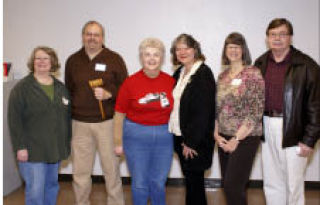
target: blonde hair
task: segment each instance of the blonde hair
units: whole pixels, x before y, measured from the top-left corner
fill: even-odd
[[[148,38],[144,39],[140,44],[139,49],[139,55],[141,56],[146,49],[147,48],[155,48],[159,50],[161,54],[162,59],[163,58],[165,54],[165,47],[162,41],[156,38]]]

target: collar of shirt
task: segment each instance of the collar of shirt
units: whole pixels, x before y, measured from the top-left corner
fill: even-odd
[[[292,53],[292,49],[290,49],[290,50],[283,60],[280,62],[276,62],[273,55],[272,54],[271,50],[268,55],[268,62],[270,62],[276,64],[289,64],[289,63],[291,59]]]

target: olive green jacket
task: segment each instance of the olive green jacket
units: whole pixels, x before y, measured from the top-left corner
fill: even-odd
[[[52,102],[34,78],[33,73],[31,73],[21,80],[13,89],[10,94],[8,109],[8,123],[13,146],[15,152],[22,149],[28,149],[28,161],[35,162],[40,162],[55,163],[68,157],[70,153],[71,129],[71,104],[68,92],[64,85],[59,81],[53,77],[54,81],[54,98]]]

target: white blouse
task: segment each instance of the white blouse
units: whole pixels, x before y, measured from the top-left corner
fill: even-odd
[[[204,61],[198,61],[196,62],[195,62],[190,71],[185,76],[185,67],[182,68],[178,81],[173,91],[174,104],[173,109],[170,116],[169,123],[169,132],[172,133],[177,136],[181,136],[180,123],[179,114],[181,97],[185,88],[190,81],[191,76],[195,73],[203,62]]]

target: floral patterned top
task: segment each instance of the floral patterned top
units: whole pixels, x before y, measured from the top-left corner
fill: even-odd
[[[262,118],[264,109],[265,89],[265,84],[262,76],[257,67],[246,67],[239,73],[235,77],[231,78],[229,68],[223,71],[218,78],[217,101],[217,120],[219,125],[218,129],[220,133],[230,136],[234,136],[238,129],[243,125],[252,129],[248,136],[262,136]]]

